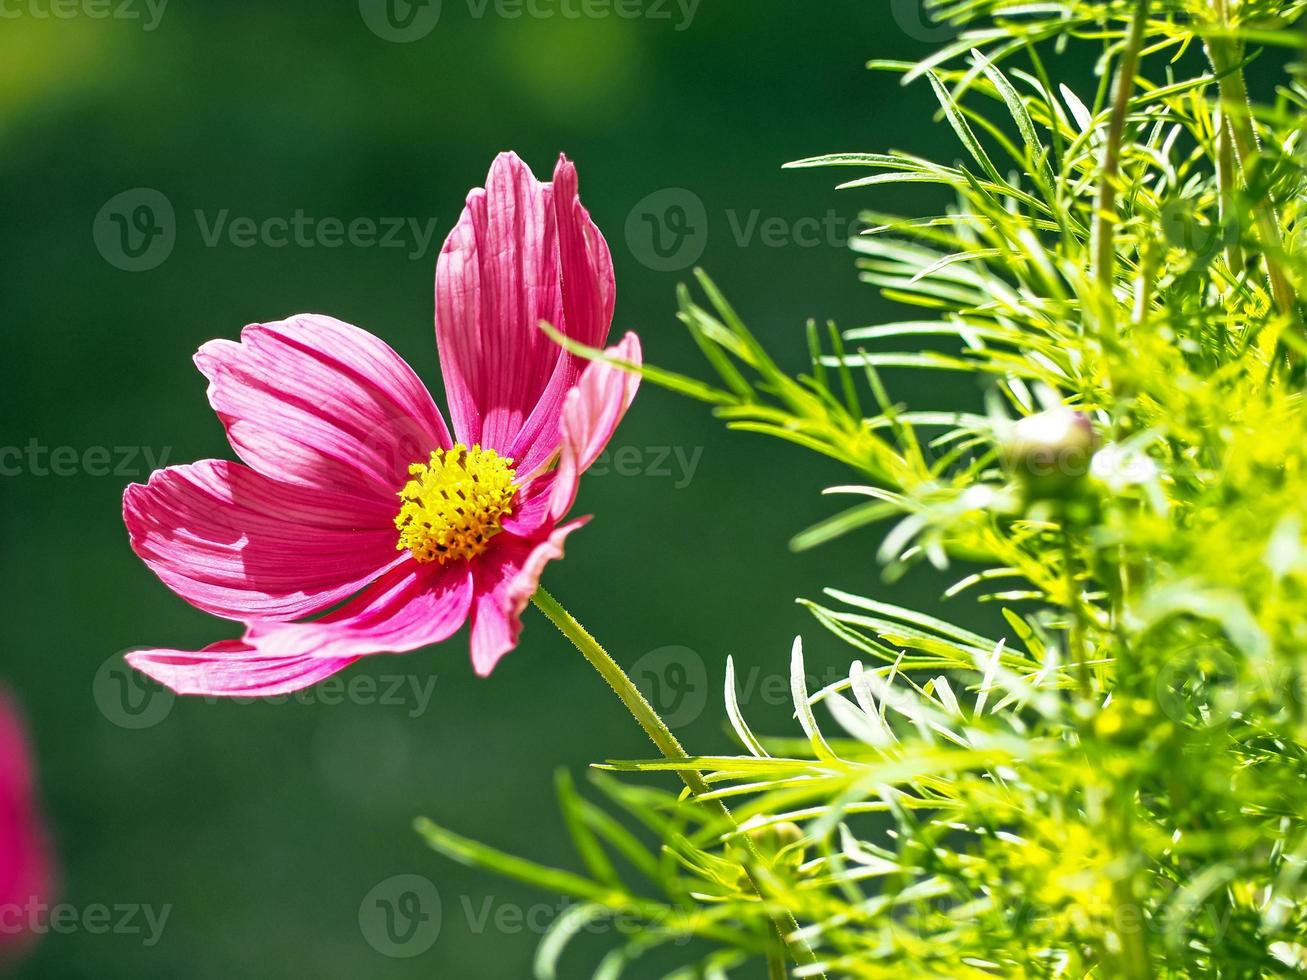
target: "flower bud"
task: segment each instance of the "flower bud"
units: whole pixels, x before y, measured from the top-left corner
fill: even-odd
[[[1070,497],[1089,472],[1091,459],[1098,444],[1098,439],[1088,415],[1063,406],[1028,416],[1013,424],[1002,447],[1002,456],[1007,469],[1022,485],[1029,501],[1061,500]]]
[[[754,828],[748,831],[748,836],[763,858],[773,863],[783,850],[790,848],[783,856],[783,864],[796,868],[803,862],[804,848],[799,846],[805,837],[804,831],[796,823],[785,821]]]

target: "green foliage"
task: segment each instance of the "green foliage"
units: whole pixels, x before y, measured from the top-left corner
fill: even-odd
[[[953,201],[940,215],[903,217],[868,210],[853,246],[863,278],[918,317],[841,331],[808,326],[811,372],[792,378],[778,367],[705,275],[702,302],[683,288],[680,315],[720,380],[712,385],[650,369],[648,378],[710,403],[731,428],[778,437],[848,465],[856,481],[827,491],[857,501],[794,538],[795,549],[879,530],[879,557],[891,576],[923,559],[955,580],[945,594],[1001,604],[1008,632],[988,637],[921,613],[835,590],[804,605],[856,657],[843,683],[808,692],[798,643],[792,656],[797,732],[775,739],[752,732],[729,679],[724,702],[741,754],[612,764],[593,780],[618,816],[559,786],[588,879],[529,866],[426,826],[436,849],[580,899],[542,948],[539,975],[551,977],[568,935],[593,916],[628,913],[650,923],[606,959],[596,976],[610,977],[649,948],[695,936],[695,960],[675,976],[717,977],[770,949],[777,910],[792,914],[818,963],[790,967],[795,977],[1307,977],[1307,540],[1307,412],[1303,403],[1307,90],[1292,70],[1269,97],[1251,102],[1243,70],[1263,46],[1284,61],[1304,45],[1299,2],[1021,3],[963,0],[933,4],[935,16],[963,33],[922,64],[872,63],[929,83],[961,145],[962,161],[942,164],[903,153],[841,153],[792,165],[854,168],[848,188],[922,182],[945,187]],[[886,381],[908,370],[960,372],[985,381],[985,410],[959,414],[897,402]],[[1036,483],[1022,469],[1029,433],[1069,431],[1065,422],[1092,425],[1092,441],[1048,443],[1040,457],[1059,479]],[[734,818],[633,775],[670,770],[699,772]],[[1055,77],[1053,59],[1080,45],[1099,51],[1097,88],[1077,93]],[[803,839],[757,831],[795,822]]]

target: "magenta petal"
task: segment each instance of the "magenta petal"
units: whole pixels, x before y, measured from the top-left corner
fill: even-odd
[[[31,938],[22,911],[34,903],[47,903],[51,898],[54,877],[49,842],[37,805],[30,748],[23,723],[8,697],[0,692],[0,910],[10,910],[13,914],[0,921],[0,957],[7,965],[10,952]]]
[[[466,443],[478,442],[513,458],[519,472],[528,473],[551,455],[556,444],[555,423],[563,395],[574,381],[577,364],[538,328],[543,319],[587,344],[602,343],[611,321],[613,289],[611,258],[602,237],[577,199],[575,170],[561,159],[552,185],[540,182],[517,156],[507,152],[494,160],[485,188],[472,191],[460,220],[443,246],[436,273],[436,333],[455,434]]]
[[[616,298],[615,276],[610,251],[606,241],[580,200],[577,173],[574,165],[561,155],[553,176],[554,197],[561,261],[563,301],[567,335],[589,346],[599,346],[605,341],[611,328]]]
[[[288,694],[311,686],[347,667],[357,659],[352,657],[336,658],[308,656],[290,657],[267,656],[244,642],[233,640],[213,644],[201,651],[150,650],[127,653],[126,660],[131,666],[179,694],[213,696],[271,696]]]
[[[503,530],[517,537],[526,538],[533,537],[546,523],[557,523],[551,517],[551,500],[555,476],[553,472],[541,474],[520,490],[514,502],[513,513],[501,522]]]
[[[201,609],[229,619],[294,618],[323,610],[354,593],[406,555],[396,555],[393,511],[388,503],[275,482],[236,462],[211,460],[155,471],[147,485],[131,484],[124,493],[124,518],[134,550],[172,590]]]
[[[513,153],[502,153],[492,163],[485,186],[469,193],[463,214],[443,245],[436,272],[436,336],[454,431],[460,440],[506,452],[550,377],[559,352],[537,328],[538,321],[562,322],[562,303],[556,226],[550,185],[537,181],[526,164]]]
[[[136,651],[127,655],[127,663],[180,694],[219,696],[267,696],[285,694],[304,689],[344,669],[363,656],[383,652],[403,652],[444,640],[465,622],[472,595],[471,575],[466,563],[423,566],[408,559],[352,601],[319,620],[291,624],[262,621],[249,624],[244,639],[218,642],[198,652],[167,650]]]
[[[577,174],[574,166],[564,157],[559,158],[552,184],[559,243],[563,300],[563,322],[548,321],[570,337],[590,347],[601,346],[608,336],[613,318],[615,299],[615,279],[610,251],[604,238],[579,199]],[[563,354],[559,358],[549,383],[509,451],[518,462],[519,472],[529,473],[552,456],[559,445],[558,421],[566,395],[582,372],[586,362],[573,355]]]
[[[540,576],[548,562],[563,557],[565,539],[574,531],[586,523],[589,518],[582,518],[556,528],[543,540],[532,541],[504,535],[497,539],[491,550],[473,563],[475,595],[472,610],[471,655],[474,668],[479,676],[488,676],[502,657],[516,647],[521,628],[520,617],[536,590]]]
[[[287,657],[348,658],[380,653],[402,653],[444,641],[466,621],[472,600],[472,580],[468,563],[460,561],[445,566],[406,560],[354,599],[318,620],[298,623],[251,623],[244,639],[266,656]]]
[[[209,382],[209,400],[225,425],[233,449],[254,469],[278,481],[394,501],[395,492],[405,483],[409,463],[426,460],[433,449],[450,447],[450,435],[429,393],[412,369],[385,343],[361,329],[324,315],[304,314],[283,321],[246,326],[239,343],[220,339],[203,345],[194,360]]]
[[[595,462],[606,446],[634,398],[640,382],[640,375],[595,360],[587,366],[579,382],[568,394],[561,421],[562,447],[552,490],[551,517],[556,520],[565,515],[575,501],[581,474]],[[620,343],[606,351],[607,356],[638,366],[642,363],[641,345],[637,336],[629,331]]]

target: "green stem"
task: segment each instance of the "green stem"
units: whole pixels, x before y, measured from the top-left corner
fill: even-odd
[[[1134,859],[1137,854],[1130,829],[1135,805],[1135,793],[1132,779],[1129,785],[1114,784],[1111,791],[1116,798],[1117,808],[1115,834],[1119,853],[1129,855],[1130,867],[1126,875],[1115,880],[1112,885],[1114,904],[1119,909],[1136,909],[1140,906],[1135,884],[1138,874]],[[1154,975],[1146,936],[1142,928],[1120,927],[1118,934],[1121,944],[1122,975],[1128,980],[1152,980]]]
[[[1102,158],[1100,180],[1092,229],[1094,272],[1100,288],[1104,319],[1110,322],[1114,315],[1113,285],[1114,281],[1114,227],[1116,223],[1116,199],[1121,150],[1129,102],[1138,68],[1148,15],[1149,0],[1138,0],[1113,86],[1113,104]]]
[[[537,607],[582,654],[614,691],[666,759],[683,760],[690,758],[675,736],[626,673],[584,627],[543,588],[538,588],[531,600]],[[775,909],[769,913],[779,940],[797,964],[811,965],[817,962],[815,954],[804,940],[796,936],[798,924],[788,909]],[[712,790],[697,770],[681,769],[677,772],[693,796],[702,797]],[[739,829],[730,810],[720,799],[703,803],[724,819],[730,828]],[[769,972],[772,977],[785,978],[785,956],[779,952],[768,956]],[[766,903],[766,892],[754,868],[747,865],[744,869],[758,898]],[[750,854],[751,864],[761,865],[763,858],[748,835],[741,835],[740,839]],[[824,974],[818,972],[814,977],[824,980]],[[780,974],[775,972],[779,963]]]
[[[1242,170],[1246,186],[1249,171],[1257,162],[1261,149],[1253,123],[1251,104],[1242,68],[1239,64],[1241,53],[1239,43],[1229,36],[1213,36],[1205,44],[1210,63],[1219,78],[1222,121],[1233,142],[1235,161]],[[1279,218],[1269,197],[1255,202],[1253,208],[1254,220],[1261,239],[1261,250],[1273,299],[1280,312],[1290,318],[1294,329],[1301,331],[1294,289],[1280,262],[1283,245]],[[1222,28],[1230,28],[1226,0],[1216,0],[1215,8]]]
[[[1218,184],[1220,233],[1226,240],[1225,245],[1227,261],[1231,275],[1237,278],[1246,271],[1238,230],[1240,222],[1235,195],[1235,167],[1231,128],[1226,122],[1224,108],[1217,111],[1216,171]]]
[[[583,655],[618,696],[664,757],[674,760],[689,758],[687,753],[656,711],[629,677],[587,630],[544,589],[539,587],[532,598],[533,602]],[[712,791],[697,771],[683,770],[680,775],[694,795],[704,795]]]
[[[1064,586],[1066,590],[1066,608],[1070,619],[1067,638],[1067,657],[1076,662],[1081,697],[1087,701],[1092,697],[1093,691],[1085,639],[1086,628],[1080,597],[1080,587],[1075,542],[1070,529],[1063,529],[1063,543]]]

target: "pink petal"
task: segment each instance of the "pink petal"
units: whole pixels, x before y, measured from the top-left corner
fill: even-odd
[[[610,251],[604,238],[579,199],[576,169],[566,158],[561,155],[554,173],[553,190],[561,262],[564,322],[548,321],[569,336],[591,347],[602,346],[610,331],[615,303],[615,280]],[[574,386],[587,362],[573,355],[563,354],[559,358],[553,375],[531,416],[523,426],[509,452],[518,462],[519,472],[529,473],[552,456],[559,445],[558,420],[567,392]]]
[[[353,663],[357,658],[332,658],[308,656],[276,657],[261,653],[243,641],[231,640],[215,643],[198,652],[167,650],[134,651],[125,656],[131,666],[179,694],[214,696],[271,696],[288,694],[312,686]]]
[[[246,463],[266,476],[284,482],[380,498],[391,502],[406,480],[409,463],[426,460],[433,449],[450,447],[449,433],[429,393],[412,369],[385,343],[361,329],[324,315],[304,314],[282,321],[246,326],[239,343],[220,339],[202,345],[194,360],[209,382],[209,400],[225,425],[231,445]]]
[[[566,514],[575,501],[581,474],[595,462],[608,443],[635,396],[641,376],[594,360],[586,368],[578,384],[568,393],[561,424],[562,446],[552,491],[551,516],[556,520]],[[636,334],[628,332],[620,343],[606,351],[607,356],[638,366],[642,363],[641,345]]]
[[[472,574],[467,562],[421,564],[410,560],[395,568],[354,599],[318,620],[290,624],[257,622],[251,623],[244,639],[262,654],[277,657],[351,658],[380,653],[403,653],[446,640],[466,621],[473,596]]]
[[[547,523],[556,523],[551,517],[552,490],[555,478],[554,473],[550,472],[536,477],[520,489],[513,505],[513,513],[501,522],[502,529],[516,537],[531,538]]]
[[[170,650],[135,651],[127,655],[127,663],[180,694],[215,696],[269,696],[287,694],[312,686],[369,654],[406,651],[442,641],[459,628],[466,619],[472,596],[471,574],[466,562],[442,566],[405,561],[358,597],[320,620],[288,624],[263,621],[250,624],[243,639],[218,642],[198,652]]]
[[[574,531],[585,524],[588,518],[583,518],[555,528],[543,541],[531,541],[504,534],[497,538],[492,549],[473,563],[475,596],[472,609],[471,653],[473,666],[479,676],[488,676],[500,659],[516,646],[521,629],[520,617],[536,590],[540,576],[548,562],[563,557],[565,539]]]
[[[539,182],[516,154],[504,153],[493,162],[485,188],[471,191],[463,214],[442,249],[436,273],[436,334],[455,433],[466,443],[478,442],[512,457],[520,473],[527,473],[549,457],[557,445],[555,422],[563,397],[579,370],[574,356],[564,354],[537,326],[543,319],[588,345],[602,343],[611,321],[614,290],[611,258],[606,243],[577,198],[575,169],[564,159],[559,161],[553,185]]]
[[[22,910],[34,903],[48,902],[51,897],[54,876],[49,842],[37,805],[31,758],[32,754],[22,720],[8,697],[0,692],[0,910],[10,910],[13,914],[0,919],[0,955],[8,964],[8,954],[18,945],[30,938]]]
[[[173,591],[203,610],[230,619],[293,618],[323,610],[354,593],[407,555],[397,555],[392,506],[388,503],[275,482],[242,465],[228,461],[210,460],[156,471],[147,485],[131,484],[124,493],[124,516],[133,549]]]

